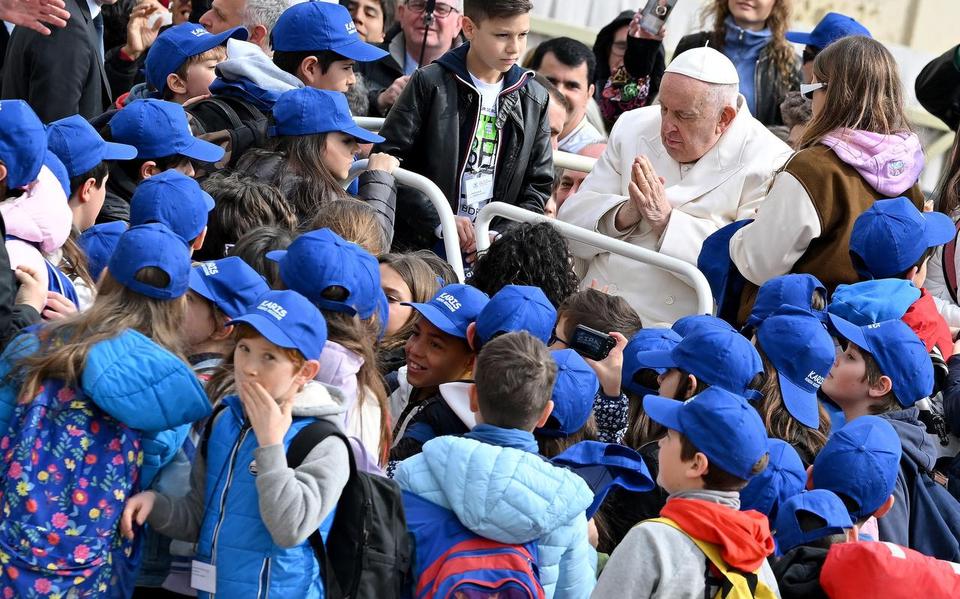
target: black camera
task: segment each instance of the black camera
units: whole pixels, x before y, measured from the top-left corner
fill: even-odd
[[[616,346],[616,340],[608,334],[593,329],[584,325],[578,325],[575,329],[569,344],[570,349],[572,349],[582,356],[596,361],[600,361],[606,358],[611,350]]]

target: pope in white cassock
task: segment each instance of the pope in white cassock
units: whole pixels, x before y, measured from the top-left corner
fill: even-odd
[[[753,217],[775,173],[788,159],[792,151],[750,114],[743,96],[739,94],[738,72],[730,60],[714,49],[703,47],[682,53],[667,67],[660,87],[659,104],[625,112],[614,125],[606,150],[577,192],[560,207],[559,219],[696,265],[703,240],[727,223]],[[695,290],[682,278],[661,269],[579,244],[570,244],[574,254],[588,263],[583,281],[609,285],[609,292],[624,297],[640,315],[644,326],[673,321],[696,310]]]

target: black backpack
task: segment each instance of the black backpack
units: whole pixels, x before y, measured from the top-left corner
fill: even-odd
[[[412,559],[412,546],[406,523],[400,489],[395,482],[385,477],[358,471],[350,442],[337,425],[327,419],[320,419],[301,429],[291,441],[286,454],[288,467],[296,469],[317,445],[329,436],[336,436],[346,443],[350,466],[350,476],[338,502],[325,547],[319,531],[315,531],[308,539],[315,552],[324,581],[327,599],[344,599],[382,597],[400,597],[409,585]],[[215,418],[227,406],[221,403],[215,408],[203,430],[200,448],[201,454],[206,460],[206,448]]]
[[[191,119],[191,126],[196,136],[225,148],[226,153],[222,161],[217,166],[221,168],[234,166],[238,158],[250,148],[262,147],[267,139],[267,129],[269,125],[269,117],[252,104],[242,99],[230,96],[211,96],[184,107]]]

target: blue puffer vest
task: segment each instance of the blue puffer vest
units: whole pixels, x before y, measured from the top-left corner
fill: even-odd
[[[231,396],[223,400],[228,406],[217,418],[212,430],[206,452],[205,512],[200,533],[196,559],[214,565],[216,569],[216,596],[227,598],[239,597],[257,599],[269,597],[319,599],[324,596],[319,567],[313,550],[307,540],[294,548],[283,548],[274,543],[261,517],[256,486],[254,451],[258,446],[255,434],[245,419],[239,397]],[[298,432],[315,419],[295,417],[284,439],[285,449]],[[325,538],[332,521],[332,511],[320,527]],[[200,592],[199,598],[214,596]]]

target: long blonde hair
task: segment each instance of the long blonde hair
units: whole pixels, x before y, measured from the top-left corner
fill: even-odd
[[[791,44],[787,41],[785,36],[787,32],[792,10],[792,0],[775,0],[771,13],[765,23],[765,27],[771,31],[771,40],[768,46],[768,51],[772,61],[780,75],[781,84],[784,88],[775,91],[781,96],[790,90],[785,88],[793,79],[797,64],[797,58]],[[732,14],[729,8],[729,0],[714,0],[712,8],[705,13],[708,17],[712,14],[713,26],[710,45],[721,52],[725,44],[727,26],[725,21]]]
[[[818,82],[826,83],[823,107],[808,124],[801,138],[798,150],[817,145],[826,135],[839,129],[863,130],[881,134],[891,134],[910,130],[904,107],[902,84],[896,61],[883,44],[865,36],[850,36],[834,42],[816,56],[813,66],[813,72]]]
[[[15,370],[15,377],[23,381],[19,397],[22,402],[30,401],[36,395],[44,380],[53,379],[61,380],[72,387],[77,384],[84,368],[87,355],[95,344],[117,336],[128,329],[136,330],[168,350],[182,357],[181,331],[186,309],[185,297],[169,300],[157,300],[130,290],[117,282],[106,269],[103,274],[96,299],[89,309],[58,322],[47,325],[41,331],[42,349],[21,362]],[[135,274],[139,282],[165,288],[169,281],[168,275],[156,267],[145,267]]]

